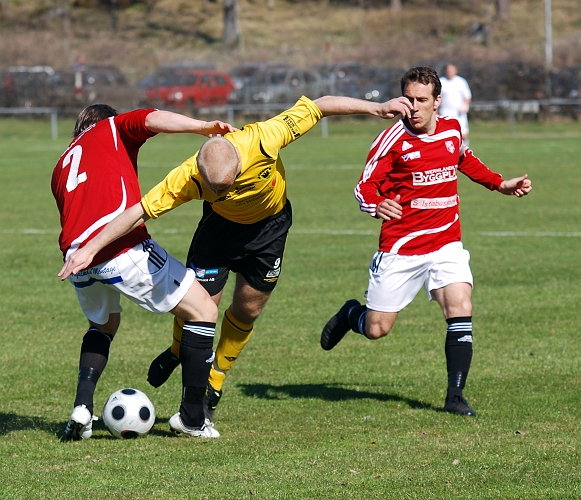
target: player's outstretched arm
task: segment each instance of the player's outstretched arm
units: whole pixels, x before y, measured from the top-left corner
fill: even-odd
[[[324,96],[313,101],[321,111],[324,116],[341,115],[364,114],[376,116],[387,119],[391,119],[400,114],[404,117],[410,117],[412,106],[409,100],[403,97],[399,97],[383,103],[377,103],[349,97],[337,96]]]
[[[532,183],[528,178],[528,174],[523,175],[523,176],[503,181],[500,186],[499,190],[502,194],[509,195],[513,195],[518,197],[522,197],[528,194],[532,189]]]
[[[106,225],[98,235],[81,248],[72,253],[58,274],[62,281],[69,276],[85,269],[90,265],[94,257],[99,251],[110,243],[147,221],[149,217],[145,212],[141,203],[137,203],[123,212]]]
[[[203,135],[207,137],[221,135],[238,130],[230,124],[217,120],[209,122],[188,117],[180,114],[167,111],[157,110],[147,115],[145,122],[146,127],[152,132],[173,133],[193,133]]]

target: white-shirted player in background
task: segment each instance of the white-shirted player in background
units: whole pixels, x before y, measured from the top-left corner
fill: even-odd
[[[441,76],[440,81],[442,86],[441,93],[441,100],[438,112],[439,116],[446,116],[455,118],[459,121],[465,146],[469,147],[469,137],[468,114],[470,102],[472,98],[471,91],[467,82],[463,77],[459,76],[457,67],[453,64],[447,64],[444,69],[445,76]]]
[[[412,104],[411,117],[401,119],[378,136],[372,144],[365,168],[355,189],[355,195],[361,210],[382,221],[379,249],[371,261],[366,306],[354,299],[348,300],[323,328],[320,346],[330,351],[350,329],[370,339],[378,339],[389,333],[400,311],[409,304],[423,286],[430,300],[435,299],[441,307],[447,323],[445,348],[448,374],[448,388],[444,410],[461,415],[474,416],[475,412],[462,397],[472,358],[472,311],[471,296],[473,280],[469,264],[469,252],[462,247],[458,204],[457,171],[489,189],[520,197],[531,192],[531,182],[526,175],[508,180],[491,171],[463,145],[460,124],[455,118],[437,118],[441,87],[437,72],[431,67],[414,67],[405,74],[401,82],[402,93]]]
[[[219,437],[219,433],[204,418],[202,403],[213,355],[212,347],[218,308],[195,278],[195,273],[176,260],[150,237],[142,219],[119,239],[105,246],[78,272],[69,277],[89,325],[81,346],[78,382],[74,408],[64,433],[63,440],[87,439],[92,436],[93,397],[97,383],[108,361],[110,345],[120,325],[121,313],[120,294],[124,295],[145,309],[159,313],[170,312],[184,321],[183,338],[181,346],[183,394],[180,409],[170,420],[170,426],[174,431],[197,437]],[[95,104],[79,113],[73,134],[74,138],[59,160],[53,172],[51,188],[59,209],[62,231],[58,240],[66,262],[79,249],[84,249],[116,215],[140,201],[141,197],[137,174],[137,158],[140,147],[158,132],[173,133],[194,133],[208,136],[227,133],[236,129],[220,121],[206,122],[169,112],[152,109],[134,111],[118,115],[115,109],[103,104]]]

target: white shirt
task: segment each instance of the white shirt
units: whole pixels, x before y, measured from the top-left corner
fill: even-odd
[[[465,100],[470,100],[472,96],[470,89],[466,80],[457,75],[450,79],[441,76],[440,80],[442,85],[441,96],[442,97],[438,112],[439,116],[448,116],[458,119],[461,125],[463,135],[468,133],[467,111],[465,104]]]

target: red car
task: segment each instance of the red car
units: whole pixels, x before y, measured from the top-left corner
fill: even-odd
[[[152,106],[167,106],[179,108],[195,108],[207,106],[227,105],[229,95],[234,89],[234,84],[227,73],[211,69],[173,69],[161,70],[142,80],[139,85],[143,90],[141,98],[141,105]]]

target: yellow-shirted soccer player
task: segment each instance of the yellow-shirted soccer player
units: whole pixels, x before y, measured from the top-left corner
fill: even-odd
[[[112,221],[93,242],[92,248],[118,237],[128,229],[151,218],[155,218],[193,199],[204,201],[203,214],[192,240],[187,258],[187,265],[195,270],[197,279],[218,305],[230,271],[237,273],[232,303],[222,318],[220,337],[209,379],[204,405],[206,416],[211,420],[221,396],[225,377],[252,334],[254,324],[275,287],[281,272],[283,255],[288,231],[292,223],[291,205],[287,199],[285,170],[279,155],[280,150],[305,134],[324,116],[337,115],[366,114],[388,119],[400,114],[409,118],[411,106],[408,100],[402,97],[381,104],[345,97],[325,96],[312,101],[304,96],[291,108],[266,121],[247,125],[237,131],[207,140],[196,154],[172,171],[137,204]],[[175,322],[172,346],[158,356],[151,364],[148,375],[148,382],[155,387],[162,385],[178,365],[182,325]],[[72,254],[70,269],[82,269],[83,255]]]

